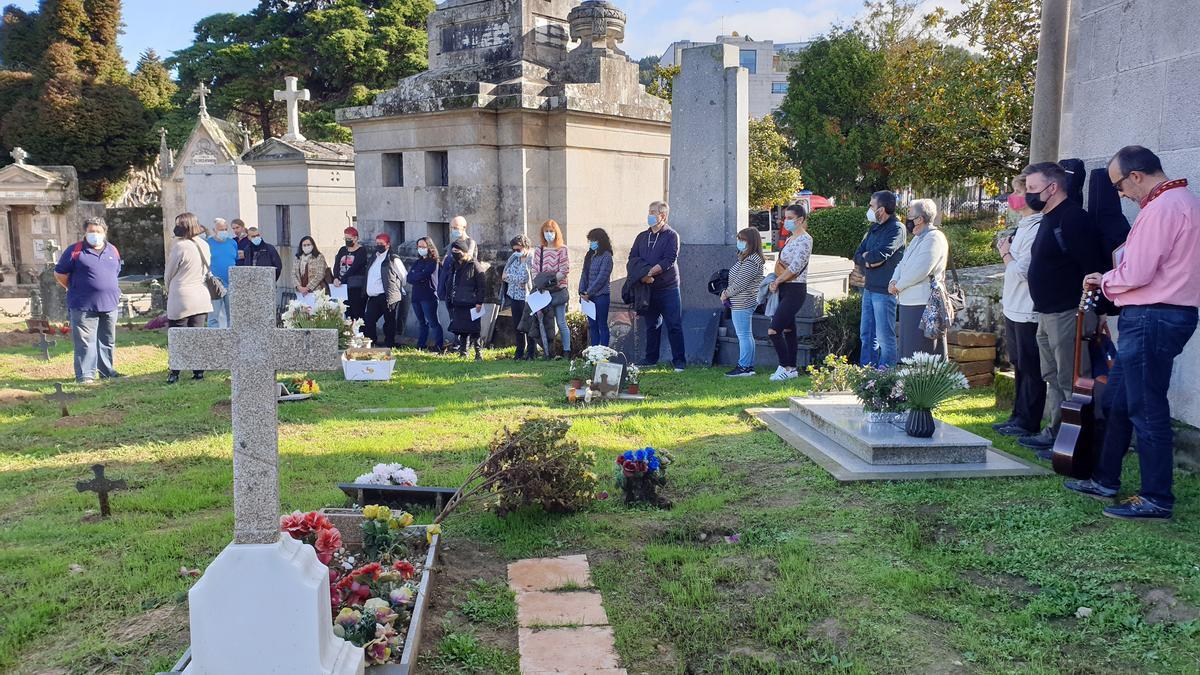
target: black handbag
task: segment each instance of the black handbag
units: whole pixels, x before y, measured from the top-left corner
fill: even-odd
[[[227,290],[221,280],[212,274],[209,262],[205,259],[202,248],[194,240],[190,240],[196,246],[202,262],[204,270],[204,285],[208,290],[211,299],[216,300],[224,298],[227,294]]]

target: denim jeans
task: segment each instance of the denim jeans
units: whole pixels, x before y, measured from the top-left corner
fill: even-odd
[[[1173,435],[1168,394],[1174,361],[1197,329],[1197,308],[1156,305],[1124,307],[1119,319],[1118,358],[1110,374],[1105,398],[1107,424],[1103,448],[1092,479],[1108,488],[1119,489],[1123,460],[1135,431],[1138,439],[1138,457],[1141,476],[1140,496],[1167,510],[1173,510]]]
[[[644,316],[647,327],[647,333],[645,363],[655,364],[659,361],[662,329],[666,328],[672,353],[672,360],[674,368],[685,368],[686,362],[682,324],[680,289],[676,288],[652,292],[649,310]],[[659,323],[660,316],[663,321]]]
[[[732,322],[739,344],[739,353],[738,366],[744,368],[753,368],[755,359],[755,343],[752,331],[752,320],[755,308],[751,307],[744,309],[731,309],[731,316]]]
[[[74,366],[76,381],[94,380],[98,377],[110,377],[115,375],[113,360],[118,311],[100,312],[70,309],[69,313],[74,349]]]
[[[897,310],[897,298],[887,293],[880,293],[864,289],[862,293],[862,312],[860,320],[860,337],[862,344],[860,359],[861,365],[880,366],[894,366],[897,362],[897,341],[896,332]]]
[[[228,292],[225,297],[211,300],[213,311],[208,314],[206,327],[211,328],[230,328],[229,299]]]
[[[608,346],[609,340],[608,318],[611,298],[609,293],[599,296],[588,297],[596,305],[596,319],[588,318],[589,338],[591,346]]]
[[[422,301],[413,300],[412,305],[419,328],[419,332],[417,344],[417,349],[425,349],[432,333],[433,341],[432,346],[439,351],[443,349],[444,334],[438,315],[438,304],[436,300],[431,299]]]
[[[564,357],[569,358],[571,350],[571,333],[566,319],[567,309],[567,303],[554,308],[555,317],[560,335]]]

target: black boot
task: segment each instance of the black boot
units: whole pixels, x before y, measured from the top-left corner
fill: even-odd
[[[192,380],[203,380],[205,376],[205,371],[197,370],[198,371],[193,371],[193,375]]]
[[[178,382],[179,378],[179,371],[173,370],[169,372],[167,380],[167,384],[174,384]]]
[[[474,351],[474,360],[477,362],[482,362],[483,360],[481,353],[481,340],[480,336],[472,336],[471,341]]]

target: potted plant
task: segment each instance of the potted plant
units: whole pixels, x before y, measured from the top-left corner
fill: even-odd
[[[865,368],[855,376],[852,390],[861,402],[869,423],[893,422],[903,412],[905,403],[904,387],[896,368]]]
[[[348,321],[344,316],[344,310],[341,301],[333,300],[325,294],[320,292],[313,294],[314,299],[310,305],[298,299],[291,301],[282,316],[282,321],[285,328],[306,329],[335,329],[339,331],[339,349],[344,350],[350,346],[351,339],[355,336],[362,325],[362,320]]]
[[[671,508],[671,502],[658,493],[658,488],[666,485],[667,467],[672,463],[672,457],[664,451],[657,451],[651,447],[642,449],[624,452],[616,458],[615,480],[617,488],[623,490],[626,504],[645,503],[661,508]]]
[[[582,389],[584,384],[584,378],[582,374],[582,369],[576,359],[570,359],[568,372],[571,390],[574,391]]]
[[[956,365],[937,355],[918,353],[901,361],[898,372],[909,415],[906,425],[906,434],[918,438],[928,438],[932,436],[936,426],[931,412],[940,405],[968,388],[968,381]]]
[[[627,388],[627,393],[631,395],[635,395],[639,394],[640,369],[636,365],[631,363],[626,366],[625,373],[625,380]]]

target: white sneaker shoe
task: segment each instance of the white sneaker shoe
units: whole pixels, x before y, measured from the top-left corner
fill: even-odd
[[[798,370],[786,370],[783,375],[783,379],[786,380],[796,379],[800,376]]]
[[[787,379],[786,375],[787,371],[783,366],[779,366],[774,373],[770,376],[769,381],[783,381]]]

